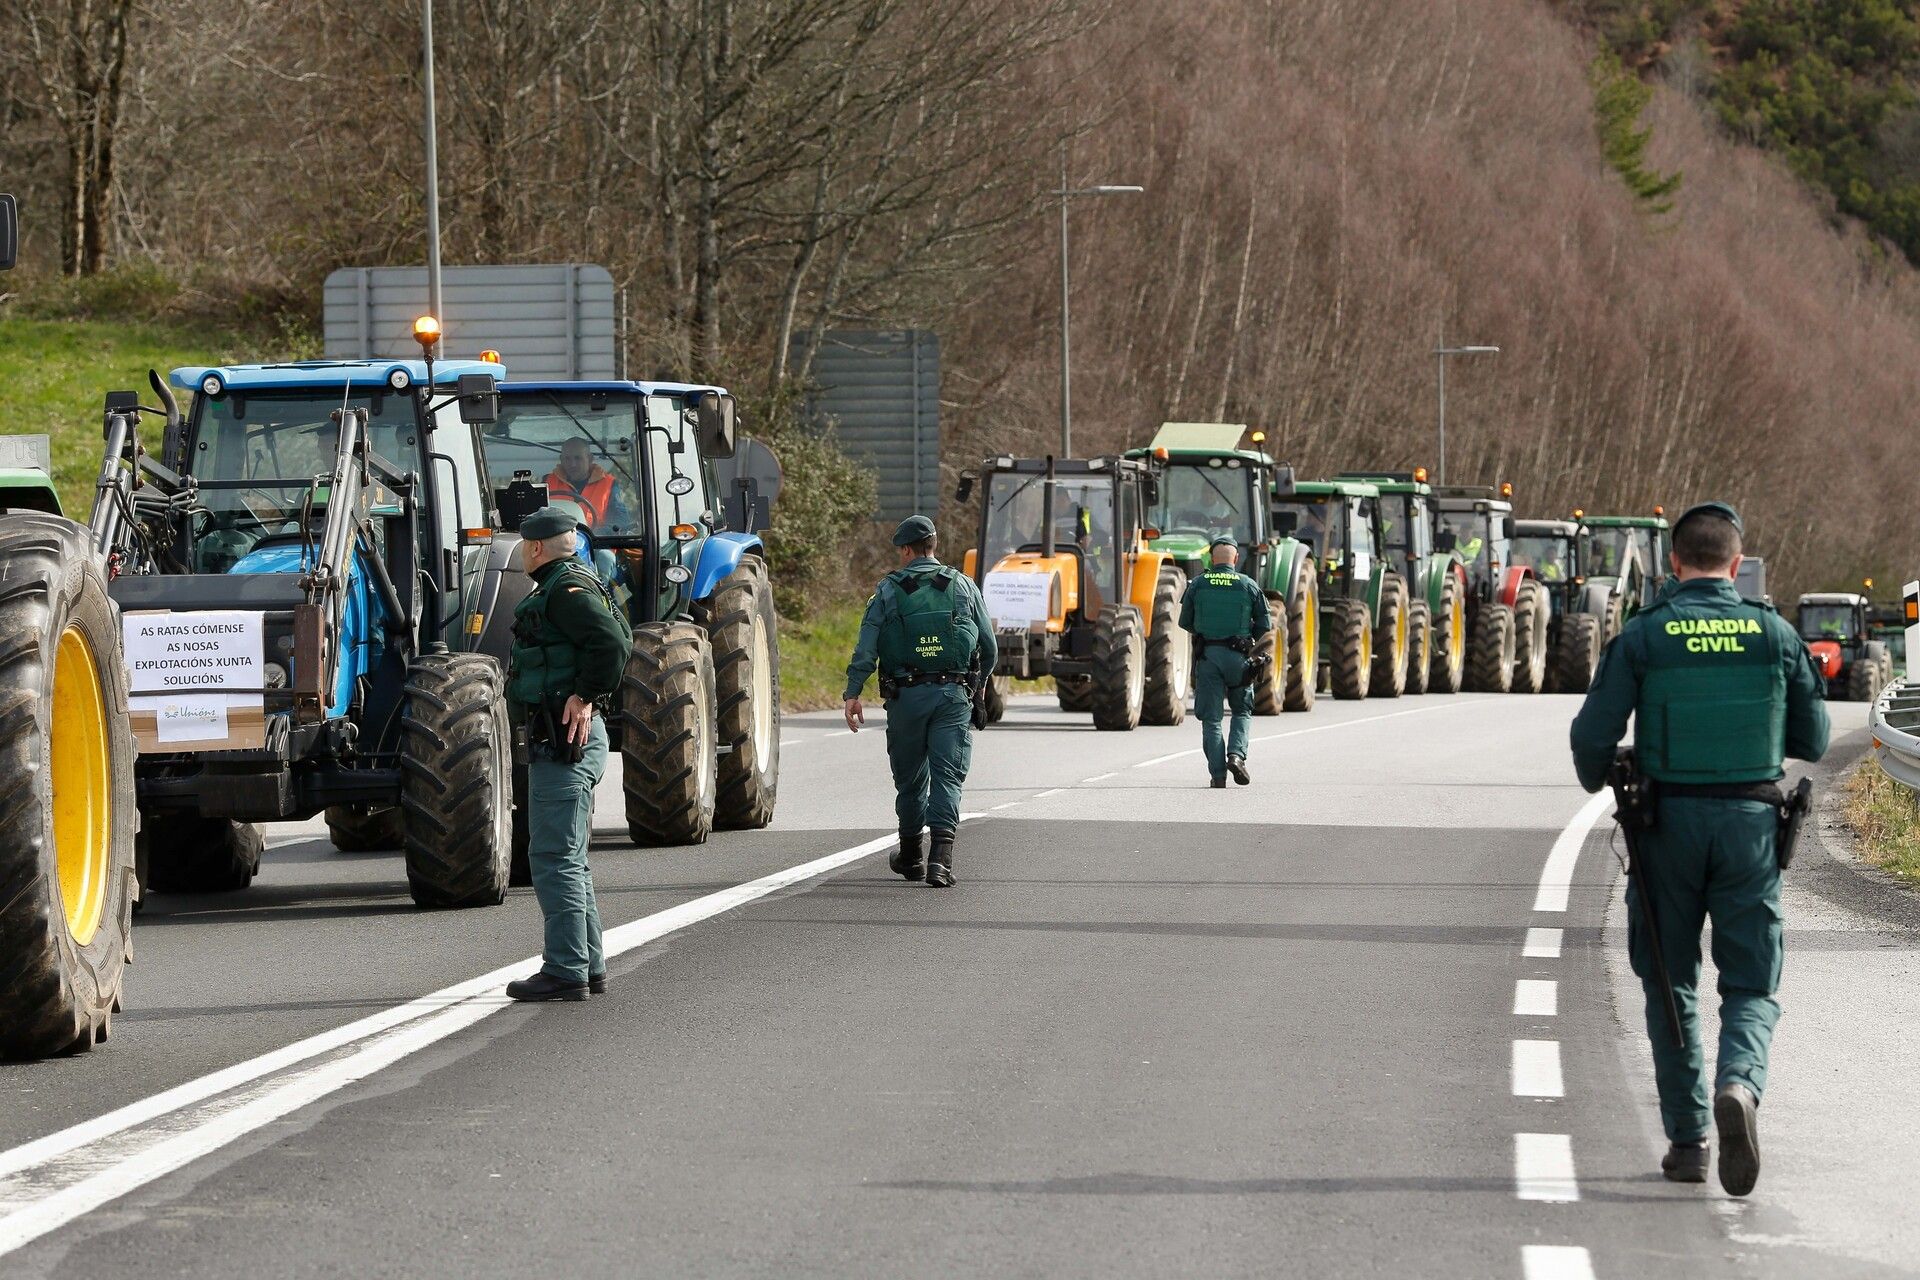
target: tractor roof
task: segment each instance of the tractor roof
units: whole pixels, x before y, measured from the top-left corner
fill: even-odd
[[[1272,459],[1257,450],[1240,448],[1239,443],[1247,429],[1245,424],[1164,422],[1147,447],[1126,450],[1125,457],[1137,459],[1149,458],[1157,450],[1166,449],[1169,462],[1187,465],[1200,465],[1213,458],[1236,458],[1255,465],[1272,465]]]
[[[654,394],[683,396],[707,391],[728,394],[725,388],[710,384],[691,384],[672,382],[644,382],[617,380],[577,380],[569,381],[503,381],[498,388],[501,394],[585,393],[649,395]]]
[[[1490,486],[1448,485],[1434,487],[1435,506],[1441,510],[1457,512],[1469,510],[1510,514],[1513,508],[1510,498],[1501,496],[1500,491]]]
[[[424,382],[428,374],[425,361],[393,359],[389,360],[309,361],[274,364],[181,367],[171,370],[169,380],[174,387],[198,393],[204,391],[209,378],[217,378],[221,389],[256,390],[392,386],[390,380],[397,371],[406,373],[409,386]],[[433,363],[434,385],[451,386],[464,374],[484,373],[500,380],[507,372],[501,364],[472,360],[444,360]]]
[[[1828,592],[1803,594],[1799,599],[1800,606],[1813,605],[1865,606],[1868,602],[1865,596],[1853,593]]]
[[[1139,474],[1149,469],[1140,460],[1112,455],[1105,455],[1089,459],[1052,459],[1056,475],[1067,476],[1125,474]],[[1045,474],[1048,464],[1048,459],[1019,459],[1009,455],[999,455],[982,460],[981,474],[1004,472],[1023,474]]]
[[[1598,516],[1588,515],[1583,517],[1582,522],[1588,526],[1601,527],[1631,527],[1657,529],[1669,529],[1669,522],[1662,516]]]
[[[1563,538],[1572,538],[1578,532],[1578,527],[1573,521],[1541,519],[1524,519],[1516,521],[1515,528],[1517,536],[1553,536]]]
[[[1330,496],[1377,497],[1380,491],[1374,483],[1341,479],[1315,481],[1297,481],[1289,488],[1276,489],[1275,497],[1283,502],[1292,497],[1325,497]]]
[[[1337,474],[1339,478],[1361,480],[1371,483],[1383,494],[1408,494],[1431,495],[1433,490],[1430,484],[1420,480],[1411,472],[1381,471],[1377,472],[1363,471],[1345,471]]]

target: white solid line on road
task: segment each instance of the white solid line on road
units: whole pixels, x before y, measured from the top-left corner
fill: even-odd
[[[1526,1280],[1594,1280],[1595,1276],[1589,1251],[1585,1247],[1571,1246],[1527,1245],[1522,1248],[1523,1275]]]
[[[0,1256],[310,1102],[334,1092],[505,1007],[503,983],[538,966],[537,955],[216,1072],[0,1154]],[[609,958],[894,846],[898,839],[892,834],[693,900],[606,931],[602,944]],[[258,1090],[236,1106],[224,1096],[264,1078],[360,1042],[361,1047]],[[157,1125],[150,1122],[208,1100],[217,1100],[205,1118],[182,1117]]]
[[[1542,873],[1533,909],[1539,911],[1561,912],[1567,909],[1572,876],[1577,858],[1589,832],[1613,801],[1611,793],[1603,792],[1590,798],[1562,831],[1552,847]]]
[[[1511,1071],[1513,1095],[1518,1097],[1557,1098],[1564,1096],[1564,1083],[1561,1064],[1560,1044],[1556,1041],[1522,1039],[1513,1041]]]
[[[1528,927],[1523,950],[1523,957],[1530,958],[1556,959],[1561,955],[1562,937],[1562,929],[1557,927]]]
[[[1513,1012],[1515,1016],[1548,1017],[1557,1016],[1557,982],[1553,980],[1520,979],[1516,982],[1513,1006]]]
[[[1514,1139],[1516,1194],[1522,1200],[1565,1203],[1577,1201],[1579,1197],[1569,1136],[1564,1134],[1517,1133]]]

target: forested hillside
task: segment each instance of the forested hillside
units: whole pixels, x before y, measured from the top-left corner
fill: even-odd
[[[1710,494],[1739,502],[1783,592],[1920,570],[1899,464],[1920,377],[1920,291],[1913,269],[1846,212],[1909,244],[1874,208],[1897,206],[1912,28],[1904,5],[1853,0],[1855,44],[1838,47],[1787,0],[1741,6],[1521,0],[1192,0],[1169,6],[1126,0],[659,0],[634,13],[614,0],[477,0],[440,7],[439,91],[447,261],[589,259],[606,263],[630,294],[634,370],[719,377],[766,401],[805,372],[806,335],[835,324],[932,325],[945,335],[948,466],[964,466],[992,447],[1045,452],[1057,437],[1058,148],[1069,147],[1072,182],[1141,183],[1145,195],[1075,204],[1075,442],[1081,450],[1140,443],[1163,418],[1254,421],[1304,469],[1433,462],[1435,341],[1497,343],[1503,352],[1450,366],[1449,478],[1514,481],[1526,512],[1671,507]],[[333,266],[421,260],[417,5],[283,6],[256,0],[22,0],[29,36],[0,47],[0,182],[24,195],[29,263],[41,274],[150,259],[187,286],[173,305],[262,320],[269,337],[314,322],[319,280]],[[1885,95],[1852,126],[1878,140],[1857,162],[1888,179],[1853,201],[1809,158],[1771,87],[1799,83],[1760,56],[1775,57],[1817,79],[1864,47],[1877,62],[1851,79]]]

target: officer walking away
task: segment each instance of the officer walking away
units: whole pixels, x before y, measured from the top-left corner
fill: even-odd
[[[1783,957],[1780,884],[1795,825],[1777,786],[1784,755],[1813,762],[1826,752],[1830,732],[1822,685],[1804,643],[1771,607],[1741,598],[1734,584],[1742,549],[1742,525],[1732,506],[1710,501],[1687,510],[1673,529],[1671,561],[1677,580],[1608,645],[1571,733],[1572,756],[1582,787],[1596,793],[1606,782],[1631,715],[1637,779],[1616,782],[1626,796],[1642,790],[1651,797],[1649,818],[1629,827],[1628,942],[1633,969],[1642,981],[1663,1126],[1671,1145],[1661,1167],[1669,1180],[1700,1183],[1706,1179],[1709,1099],[1697,1007],[1702,922],[1711,918],[1722,1023],[1710,1110],[1719,1141],[1718,1179],[1730,1195],[1747,1195],[1759,1177],[1757,1108],[1764,1091]]]
[[[1230,535],[1214,537],[1210,549],[1211,567],[1191,581],[1184,596],[1178,625],[1193,634],[1195,651],[1195,708],[1202,725],[1203,748],[1213,788],[1224,788],[1228,772],[1240,786],[1250,782],[1246,759],[1254,702],[1254,684],[1258,674],[1251,663],[1255,640],[1272,626],[1267,600],[1255,581],[1237,570],[1238,545]],[[1232,720],[1224,742],[1222,733],[1223,703]]]
[[[867,604],[843,693],[846,726],[856,733],[865,720],[861,694],[868,676],[878,669],[881,695],[887,705],[887,749],[895,788],[900,840],[888,866],[905,879],[939,887],[955,884],[951,869],[962,787],[970,766],[972,691],[977,682],[992,678],[998,649],[983,599],[971,578],[935,559],[936,531],[930,519],[916,514],[900,523],[893,538],[902,566],[884,578]],[[930,830],[930,850],[922,846],[922,826]]]
[[[606,966],[588,855],[594,792],[604,773],[609,745],[601,705],[617,689],[632,645],[631,631],[605,592],[596,574],[576,557],[575,517],[557,506],[547,506],[525,518],[520,527],[523,564],[536,585],[516,609],[507,687],[510,715],[518,731],[524,728],[528,750],[528,850],[533,887],[544,917],[544,961],[540,972],[508,984],[508,996],[522,1001],[577,1000],[606,991]]]

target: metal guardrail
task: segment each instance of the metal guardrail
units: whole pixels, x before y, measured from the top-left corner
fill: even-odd
[[[1901,679],[1888,684],[1875,699],[1869,717],[1869,726],[1873,739],[1875,756],[1882,770],[1894,781],[1920,792],[1920,681]]]

